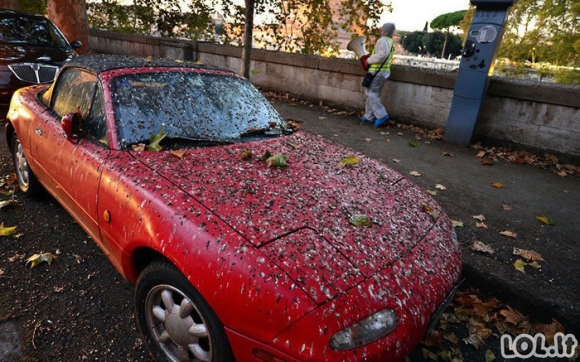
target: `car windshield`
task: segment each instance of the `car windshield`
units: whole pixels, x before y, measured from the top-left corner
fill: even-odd
[[[68,43],[52,23],[48,19],[40,17],[31,17],[19,15],[9,15],[0,19],[0,43],[10,43],[31,45],[51,47],[69,47]]]
[[[194,71],[168,71],[151,73],[137,73],[119,76],[113,79],[111,86],[116,127],[121,148],[138,143],[147,142],[151,136],[163,133],[169,139],[206,140],[210,141],[237,142],[243,137],[250,134],[254,135],[262,131],[277,131],[279,136],[285,127],[285,123],[275,109],[247,80],[230,75],[201,73]]]

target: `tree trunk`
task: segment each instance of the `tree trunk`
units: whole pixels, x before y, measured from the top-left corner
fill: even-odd
[[[241,73],[245,78],[250,79],[250,66],[252,45],[253,35],[253,28],[254,6],[254,0],[245,0],[246,7],[245,12],[244,40],[244,44],[242,53],[242,57],[241,61],[242,65]]]
[[[441,57],[443,60],[445,52],[448,39],[449,32],[449,28],[447,28],[447,32],[445,34],[445,38],[441,54]]]
[[[47,0],[47,11],[48,17],[62,32],[69,42],[76,41],[80,41],[83,46],[74,50],[80,54],[85,54],[89,52],[88,23],[87,18],[86,5],[84,0]]]
[[[17,0],[0,0],[0,8],[16,10],[19,10],[19,1]]]

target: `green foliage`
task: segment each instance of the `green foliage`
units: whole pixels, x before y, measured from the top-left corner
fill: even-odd
[[[447,43],[445,40],[446,34],[438,31],[429,33],[420,31],[415,31],[404,35],[404,40],[402,45],[405,50],[411,53],[418,54],[422,54],[441,55],[444,46],[446,43],[444,57],[445,58],[458,56],[461,52],[462,44],[461,39],[458,35],[452,34],[447,35]]]
[[[339,45],[336,39],[340,28],[354,36],[366,34],[369,38],[369,42],[373,42],[373,30],[379,26],[380,16],[383,11],[392,11],[391,5],[384,5],[381,0],[344,0],[332,2],[325,0],[299,0],[289,1],[255,0],[255,18],[267,19],[256,25],[254,32],[254,42],[269,49],[317,55],[333,55],[338,53]],[[124,5],[127,1],[115,0],[87,0],[90,27],[125,33],[188,38],[196,40],[219,40],[225,44],[243,44],[243,38],[245,19],[245,6],[234,0],[133,0],[131,5]],[[221,9],[222,22],[215,21],[219,12],[213,9]],[[181,8],[186,3],[187,9]]]
[[[465,16],[466,10],[456,11],[457,12],[448,13],[440,15],[431,21],[431,28],[435,30],[445,30],[449,31],[450,27],[459,27],[461,22]]]
[[[180,0],[133,0],[133,5],[126,5],[120,0],[103,0],[98,2],[94,1],[87,2],[87,11],[89,15],[89,25],[94,28],[118,32],[145,35],[159,35],[163,37],[171,37],[186,38],[196,40],[213,40],[215,36],[215,27],[212,20],[213,10],[205,1],[195,0],[188,2],[187,8],[182,9]]]
[[[20,11],[31,13],[35,14],[46,15],[47,11],[47,5],[46,0],[18,0],[18,4]]]

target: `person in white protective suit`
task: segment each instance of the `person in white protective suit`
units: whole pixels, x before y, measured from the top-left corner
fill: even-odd
[[[371,73],[377,73],[370,86],[364,90],[366,101],[365,110],[365,114],[361,117],[361,121],[373,123],[375,127],[383,126],[389,119],[388,113],[381,101],[380,96],[381,90],[385,84],[390,75],[390,68],[395,51],[395,47],[392,38],[395,32],[395,24],[391,23],[384,23],[380,30],[381,37],[378,40],[371,54],[362,56],[360,60],[364,68]]]

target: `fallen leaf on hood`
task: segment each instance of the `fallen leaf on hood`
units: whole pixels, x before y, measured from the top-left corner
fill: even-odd
[[[284,167],[288,166],[287,159],[288,161],[288,156],[287,156],[283,154],[276,154],[266,159],[266,166],[269,167]]]
[[[493,248],[490,246],[479,241],[475,240],[473,244],[470,247],[471,250],[486,253],[493,254],[494,252]]]
[[[480,221],[485,221],[486,219],[484,215],[480,214],[478,215],[472,215],[472,218],[477,220]]]
[[[550,219],[545,216],[538,216],[537,219],[538,220],[542,222],[547,225],[551,225],[549,226],[555,225],[555,223],[554,221]]]
[[[501,231],[500,234],[508,237],[515,238],[517,237],[517,234],[511,231]]]
[[[503,184],[499,182],[493,182],[495,183],[491,183],[491,186],[498,189],[503,188]]]
[[[440,184],[437,184],[436,183],[435,188],[444,191],[442,190],[446,190],[446,187],[444,185]]]
[[[370,226],[371,224],[369,219],[368,216],[360,214],[356,214],[351,216],[349,222],[355,226],[359,227],[362,226]]]
[[[503,206],[503,210],[506,211],[511,211],[512,209],[513,208],[506,204],[501,205]]]
[[[46,262],[50,265],[55,258],[56,260],[56,255],[55,255],[51,253],[42,253],[38,254],[35,254],[28,258],[26,264],[28,265],[30,262],[30,268],[33,268],[42,262]]]
[[[254,153],[250,150],[249,150],[242,152],[241,159],[244,160],[250,160],[252,158],[253,154]]]
[[[485,223],[481,222],[476,222],[476,226],[477,228],[481,228],[488,229],[488,227]]]
[[[342,158],[339,162],[342,167],[353,167],[359,163],[360,162],[359,158],[358,158],[354,156],[350,156]]]
[[[419,172],[415,171],[411,171],[409,174],[415,177],[420,177],[421,175]]]
[[[171,150],[171,154],[172,154],[177,157],[181,159],[184,155],[186,153],[186,149],[179,149],[177,150]]]
[[[522,257],[528,260],[535,261],[539,260],[540,261],[545,261],[540,254],[532,250],[528,250],[524,249],[514,248],[513,253],[513,255],[523,256]]]

